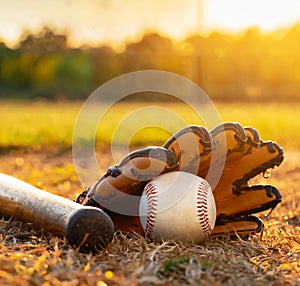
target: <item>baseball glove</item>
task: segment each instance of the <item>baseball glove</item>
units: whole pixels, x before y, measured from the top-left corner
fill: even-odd
[[[117,229],[123,231],[134,231],[140,233],[144,233],[138,214],[140,198],[146,184],[153,178],[165,172],[178,171],[183,171],[195,174],[207,180],[212,187],[216,204],[217,216],[212,236],[237,235],[247,235],[261,231],[263,227],[263,222],[253,214],[269,210],[272,211],[281,201],[281,193],[272,185],[249,185],[250,180],[260,174],[265,174],[267,170],[280,165],[283,160],[283,150],[274,142],[261,140],[258,131],[251,127],[244,127],[237,123],[222,123],[210,131],[201,126],[190,126],[178,132],[161,147],[148,147],[133,152],[126,156],[120,164],[108,169],[93,186],[81,194],[77,199],[78,203],[100,207],[110,215]]]

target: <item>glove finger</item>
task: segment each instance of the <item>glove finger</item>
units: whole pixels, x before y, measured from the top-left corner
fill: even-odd
[[[190,126],[183,129],[178,132],[166,142],[163,146],[174,153],[178,159],[180,165],[179,170],[189,172],[194,174],[198,174],[203,165],[205,161],[209,162],[211,150],[212,150],[213,142],[212,138],[210,134],[204,127],[195,125],[194,126]]]
[[[156,176],[168,171],[175,170],[178,166],[178,161],[174,153],[162,147],[149,147],[137,150],[131,153],[124,158],[119,165],[109,168],[105,174],[92,186],[88,192],[85,205],[91,205],[94,201],[104,208],[115,209],[122,208],[123,212],[134,213],[138,214],[138,206],[139,202],[138,197],[133,203],[132,196],[140,196],[146,183]]]
[[[269,141],[263,141],[258,149],[254,149],[251,154],[242,158],[237,162],[234,174],[235,178],[239,178],[234,181],[233,185],[237,192],[239,187],[245,184],[252,178],[261,173],[263,173],[267,170],[276,166],[279,166],[282,162],[284,158],[283,151],[281,147],[277,143]]]
[[[223,135],[221,126],[217,127],[217,129],[212,131],[214,140],[218,142],[219,148],[220,149],[225,147],[222,146],[226,146],[226,163],[232,160],[237,160],[246,154],[251,153],[254,148],[258,148],[261,142],[259,134],[257,130],[251,127],[243,127],[237,123],[225,123],[223,131],[224,133]],[[222,140],[227,140],[223,144]],[[222,137],[220,141],[218,137]],[[217,134],[216,131],[220,131]]]
[[[223,200],[219,199],[216,202],[217,216],[221,215],[227,217],[229,216],[236,219],[243,216],[260,212],[265,211],[269,209],[273,210],[281,201],[281,195],[278,189],[273,186],[269,185],[254,185],[256,186],[244,187],[240,188],[240,192],[238,196],[234,196],[233,198],[229,200],[227,198]]]
[[[247,140],[247,139],[244,128],[238,123],[229,122],[225,122],[217,126],[213,129],[210,132],[213,138],[213,139],[216,143],[216,149],[213,151],[217,154],[216,158],[223,157],[234,151],[240,151],[245,144]]]
[[[253,148],[251,146],[259,143],[259,133],[254,129],[248,126],[245,130],[240,124],[228,122],[219,125],[211,131],[212,136],[204,127],[198,126],[191,126],[183,129],[176,134],[165,143],[164,146],[175,153],[179,161],[180,166],[180,170],[196,174],[201,177],[206,178],[208,172],[210,167],[215,168],[222,163],[222,158],[224,160],[226,155],[235,156],[232,154],[239,155],[248,141],[249,143],[249,148]],[[214,166],[211,165],[212,153],[213,152]]]
[[[211,157],[210,161],[205,162],[202,167],[200,172],[198,174],[199,176],[204,178],[209,182],[213,189],[215,188],[219,180],[223,176],[222,174],[224,169],[228,163],[230,158],[240,157],[243,151],[247,142],[247,137],[244,129],[240,124],[231,122],[227,122],[219,125],[212,130],[211,131],[212,136],[215,143],[215,147],[212,151]],[[227,182],[227,188],[232,182]]]
[[[227,122],[219,125],[210,132],[207,131],[204,127],[198,126],[190,126],[181,130],[166,142],[163,146],[168,149],[173,151],[176,155],[179,161],[180,166],[180,170],[196,174],[201,177],[206,178],[206,177],[211,166],[212,152],[213,152],[214,167],[218,164],[221,159],[225,157],[227,153],[240,150],[245,145],[247,138],[243,128],[240,124]]]
[[[252,148],[251,152],[241,153],[243,152],[228,155],[228,158],[230,155],[231,158],[226,159],[222,175],[218,183],[214,189],[214,195],[216,201],[233,198],[236,195],[240,193],[239,188],[242,186],[247,185],[248,181],[260,173],[264,173],[268,169],[280,165],[283,159],[283,152],[281,148],[275,143],[270,141],[260,143],[259,148]]]
[[[211,234],[211,237],[221,237],[228,236],[232,237],[238,235],[243,237],[244,236],[253,235],[253,234],[261,232],[263,228],[263,224],[262,221],[258,218],[254,216],[247,216],[245,217],[244,217],[239,220],[230,220],[219,222],[217,221],[215,226]]]
[[[224,171],[228,169],[232,169],[236,168],[236,162],[246,155],[250,154],[254,151],[252,150],[259,148],[261,141],[258,131],[251,127],[245,127],[244,129],[244,133],[246,137],[245,143],[241,144],[240,144],[239,148],[231,149],[227,152],[226,157],[226,159],[224,167]]]
[[[260,135],[258,131],[252,127],[248,126],[246,127],[244,127],[244,129],[247,139],[247,143],[251,146],[258,148],[261,142]]]

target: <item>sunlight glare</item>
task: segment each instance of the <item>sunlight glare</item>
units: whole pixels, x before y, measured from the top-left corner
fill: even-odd
[[[205,8],[205,27],[209,30],[216,29],[232,31],[240,31],[240,30],[255,26],[259,28],[263,31],[271,31],[286,26],[292,25],[300,20],[300,1],[296,0],[291,0],[287,1],[281,0],[253,0],[249,1],[231,0],[222,1],[218,0],[204,0],[206,5]]]
[[[255,25],[264,32],[293,25],[300,20],[300,1],[296,0],[246,0],[242,1],[238,0],[163,0],[152,0],[138,1],[134,0],[120,1],[87,1],[83,0],[71,1],[64,0],[57,1],[12,0],[6,2],[0,10],[0,38],[10,46],[14,45],[24,33],[24,31],[35,32],[43,26],[47,26],[56,31],[68,33],[69,37],[69,45],[77,47],[84,45],[98,46],[102,44],[113,44],[117,50],[122,51],[124,42],[133,41],[145,32],[157,32],[176,41],[184,40],[187,36],[197,33],[207,34],[214,30],[233,32],[239,32]]]

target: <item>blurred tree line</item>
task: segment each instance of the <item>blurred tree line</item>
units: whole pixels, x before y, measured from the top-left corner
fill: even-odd
[[[112,47],[106,46],[95,48],[87,46],[75,49],[68,46],[68,36],[59,34],[48,28],[37,34],[29,34],[21,40],[17,48],[13,49],[8,48],[4,43],[0,43],[0,98],[12,97],[31,98],[41,97],[47,99],[84,99],[100,85],[117,76],[129,72],[147,69],[153,69],[169,71],[182,75],[196,82],[211,98],[221,100],[289,100],[299,98],[300,82],[300,22],[288,29],[266,34],[262,34],[257,28],[252,28],[241,34],[237,35],[214,32],[207,36],[193,35],[187,38],[183,42],[177,43],[168,38],[155,33],[145,34],[139,42],[127,43],[123,51],[115,51]]]

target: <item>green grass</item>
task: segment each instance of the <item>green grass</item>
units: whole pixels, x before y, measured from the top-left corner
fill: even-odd
[[[92,130],[92,135],[96,132],[97,145],[101,147],[111,143],[118,145],[130,146],[140,145],[144,146],[161,144],[169,138],[171,134],[181,129],[187,124],[194,124],[205,125],[198,114],[185,105],[177,103],[124,103],[118,104],[107,110],[102,106],[94,107],[90,114],[97,120],[101,119],[97,130]],[[35,148],[57,146],[68,148],[72,146],[73,129],[82,104],[77,103],[29,102],[15,102],[1,101],[0,106],[0,148],[28,147]],[[298,116],[300,103],[292,104],[282,103],[260,104],[256,103],[250,104],[214,103],[217,109],[222,121],[236,121],[244,125],[250,125],[260,132],[262,139],[275,141],[285,148],[292,149],[300,147],[300,140],[299,136],[300,122]],[[88,127],[81,129],[80,133],[92,129]],[[93,140],[93,136],[85,139],[89,141]]]
[[[0,146],[5,147],[40,147],[44,145],[52,145],[71,146],[72,140],[73,125],[80,107],[80,104],[62,103],[51,103],[29,102],[0,102],[0,119],[1,123],[0,128]]]
[[[275,185],[282,193],[282,203],[267,217],[263,214],[256,214],[264,221],[265,227],[262,233],[246,238],[238,238],[231,240],[227,237],[207,240],[201,244],[184,244],[179,242],[169,241],[162,243],[146,240],[143,236],[133,233],[122,233],[116,232],[112,244],[104,251],[94,256],[79,253],[68,246],[63,238],[58,237],[32,224],[18,221],[14,219],[6,220],[0,219],[0,285],[134,285],[299,285],[300,257],[299,249],[300,235],[300,217],[299,208],[300,194],[298,188],[300,182],[299,175],[300,153],[293,149],[300,147],[300,142],[298,132],[300,123],[297,116],[300,105],[276,104],[263,105],[255,104],[230,104],[218,103],[216,105],[223,121],[237,121],[244,125],[251,125],[259,130],[262,138],[276,140],[287,151],[283,165],[273,171],[270,178],[259,177],[256,181]],[[0,172],[12,175],[42,189],[73,200],[84,190],[74,168],[71,149],[64,152],[57,152],[51,147],[71,148],[73,129],[81,104],[77,103],[22,103],[0,102],[0,149],[22,147],[10,152],[1,152]],[[160,108],[171,109],[176,116],[171,117],[168,111],[153,112],[142,104],[120,104],[108,112],[102,107],[94,107],[88,117],[104,114],[97,133],[97,142],[109,142],[112,137],[117,144],[138,144],[147,145],[164,142],[171,133],[181,128],[183,123],[176,117],[181,117],[189,124],[202,124],[198,116],[186,107],[178,104],[157,104]],[[107,168],[106,164],[111,162],[111,150],[104,150],[99,161],[101,168]],[[24,145],[33,150],[24,150]],[[148,126],[139,130],[138,126]]]

